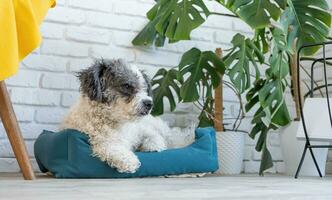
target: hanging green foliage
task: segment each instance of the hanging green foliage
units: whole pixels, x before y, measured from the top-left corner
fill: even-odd
[[[199,103],[202,99],[201,111],[199,117],[200,127],[213,125],[213,88],[217,87],[220,81],[220,76],[224,74],[228,76],[236,89],[242,93],[246,93],[247,102],[245,106],[247,111],[255,109],[252,121],[253,127],[249,135],[252,139],[257,137],[256,151],[262,152],[260,172],[261,176],[265,170],[273,166],[271,155],[268,150],[267,141],[269,130],[279,128],[288,124],[291,119],[285,100],[285,90],[289,85],[287,81],[289,77],[290,57],[294,56],[301,45],[326,41],[331,27],[331,14],[326,0],[214,0],[227,9],[235,16],[253,28],[254,38],[248,38],[240,34],[235,34],[231,42],[232,46],[222,60],[211,51],[204,51],[194,48],[184,53],[177,69],[168,70],[164,69],[159,70],[153,80],[155,100],[153,112],[157,116],[164,112],[164,98],[168,99],[171,111],[175,110],[177,102],[188,102]],[[182,40],[189,40],[191,32],[198,27],[212,14],[224,15],[220,13],[210,12],[203,0],[157,0],[155,5],[147,14],[149,21],[139,34],[133,40],[133,45],[148,45],[163,46],[166,40],[172,43]],[[303,51],[303,55],[313,55],[319,48],[308,48]],[[265,71],[264,77],[260,74]],[[294,49],[294,41],[296,41],[296,46]]]

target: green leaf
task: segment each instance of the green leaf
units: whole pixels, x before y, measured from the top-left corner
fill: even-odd
[[[269,48],[269,43],[265,28],[261,28],[263,29],[256,29],[255,32],[254,43],[260,51],[264,54],[268,52]]]
[[[280,7],[283,9],[285,9],[287,5],[287,0],[275,0],[275,1],[279,6]]]
[[[250,135],[250,138],[254,139],[258,133],[259,133],[266,127],[264,126],[260,123],[259,123],[255,125],[250,132],[249,137]]]
[[[263,54],[250,39],[247,39],[242,35],[238,33],[233,38],[231,42],[233,44],[234,50],[230,54],[225,57],[225,63],[227,67],[227,74],[230,78],[232,82],[238,90],[242,93],[247,89],[250,88],[251,83],[250,70],[250,62],[254,68],[257,80],[260,76],[258,67],[257,62],[262,63],[264,62],[264,56]]]
[[[155,42],[155,46],[162,46],[166,36],[171,43],[181,40],[190,40],[190,33],[196,28],[201,25],[210,14],[208,9],[202,0],[159,0],[150,10],[147,14],[147,16],[150,21],[143,29],[134,39],[132,42],[135,45],[150,45],[154,43],[154,40],[160,40]]]
[[[202,0],[162,0],[159,2],[168,1],[169,6],[166,8],[161,3],[158,8],[160,12],[165,9],[162,16],[158,22],[155,27],[157,31],[161,34],[166,36],[172,40],[189,40],[191,31],[201,25],[205,20],[200,13],[201,9],[207,18],[210,13],[208,9]]]
[[[279,128],[285,126],[291,122],[291,120],[288,109],[286,103],[282,103],[279,107],[275,113],[273,118],[272,120],[272,124],[274,129]]]
[[[155,75],[152,81],[153,93],[153,97],[154,105],[151,113],[154,115],[160,115],[164,113],[164,98],[165,96],[168,100],[170,105],[170,110],[173,111],[176,107],[175,99],[174,98],[173,94],[175,91],[180,101],[180,93],[179,82],[183,81],[178,77],[178,72],[176,69],[172,69],[168,71],[167,70],[162,68],[158,70],[158,71]]]
[[[267,148],[267,135],[270,129],[275,129],[287,125],[291,120],[285,101],[284,94],[286,86],[286,80],[289,73],[288,71],[289,65],[288,55],[291,51],[287,45],[286,35],[282,29],[276,27],[272,29],[272,33],[274,45],[271,56],[269,60],[270,66],[266,71],[265,78],[256,80],[253,87],[248,92],[246,96],[247,102],[245,107],[247,112],[256,106],[258,107],[251,122],[254,126],[250,134],[251,139],[258,136],[256,147],[256,151],[262,152],[262,157],[259,175],[262,175],[265,170],[271,168],[273,165],[271,155]]]
[[[274,28],[272,31],[273,38],[275,42],[274,48],[271,56],[269,60],[270,66],[266,71],[266,78],[257,80],[254,84],[254,87],[248,92],[246,96],[247,100],[246,110],[248,111],[258,104],[259,106],[255,114],[252,123],[263,123],[267,127],[278,127],[286,125],[290,122],[290,118],[288,110],[286,104],[284,100],[284,93],[286,85],[286,80],[288,73],[289,66],[288,53],[287,55],[288,50],[285,46],[286,41],[286,37],[282,29]]]
[[[165,38],[165,37],[160,34],[156,31],[155,26],[158,21],[159,20],[157,19],[161,17],[159,16],[154,20],[149,22],[140,32],[132,41],[132,44],[136,46],[148,46],[153,44],[158,47],[164,46]]]
[[[248,112],[252,109],[254,105],[256,105],[259,101],[258,91],[264,86],[266,80],[261,79],[257,79],[253,84],[253,87],[247,92],[246,96],[247,104],[246,103],[245,108],[246,112]]]
[[[266,128],[267,127],[262,127],[262,131],[261,129],[260,134],[256,144],[255,149],[256,151],[261,152],[266,142],[267,136],[268,131],[267,133]]]
[[[269,169],[269,168],[273,167],[272,157],[269,151],[266,146],[266,143],[265,143],[262,150],[261,160],[259,174],[262,176],[265,170]]]
[[[220,83],[220,76],[225,72],[225,67],[223,62],[214,52],[210,51],[205,51],[203,52],[196,48],[192,48],[192,49],[183,54],[179,66],[179,71],[182,77],[186,77],[181,87],[180,91],[180,95],[184,103],[185,102],[190,102],[197,101],[200,97],[199,93],[200,81],[204,78],[207,73],[212,84],[215,89]]]
[[[257,142],[255,148],[256,151],[261,152],[262,152],[261,159],[259,174],[262,175],[263,175],[264,171],[272,167],[273,165],[271,154],[267,148],[267,143],[268,133],[271,128],[270,127],[266,127],[262,121],[261,121],[257,123],[256,123],[249,136],[253,139],[259,134]]]
[[[274,126],[280,127],[286,124],[279,124],[277,123],[281,120],[277,118],[281,115],[280,113],[281,112],[283,113],[282,116],[286,118],[282,119],[288,122],[287,123],[291,121],[287,107],[285,102],[284,99],[283,92],[284,94],[284,87],[281,80],[273,80],[275,81],[270,80],[267,84],[263,86],[259,92],[259,97],[260,105],[263,107],[265,114],[270,115],[270,123]],[[269,127],[271,125],[269,124],[265,126]],[[277,113],[279,113],[280,114],[278,116]]]
[[[260,133],[256,145],[255,150],[259,152],[262,152],[261,159],[260,167],[259,172],[260,175],[263,175],[264,171],[272,167],[273,167],[272,157],[267,147],[267,140],[269,129],[269,128],[264,126],[262,123],[259,123],[255,125],[250,134],[250,137],[254,139],[257,134]]]
[[[214,101],[213,98],[207,99],[202,110],[198,118],[199,120],[198,128],[199,127],[209,127],[214,126],[214,122],[210,115],[213,113],[213,105]]]
[[[294,53],[292,48],[287,45],[288,41],[287,40],[287,32],[284,30],[278,27],[274,27],[276,28],[271,28],[273,43],[274,41],[274,49],[278,50],[279,51],[283,51],[287,53]]]
[[[212,116],[214,116],[213,107],[214,109],[214,107],[213,86],[209,78],[209,76],[210,75],[206,74],[202,77],[201,81],[201,85],[200,88],[202,91],[201,95],[203,96],[202,101],[203,99],[203,107],[201,112],[198,118],[199,119],[199,123],[198,127],[205,127],[214,126],[214,121]]]
[[[254,29],[257,29],[267,27],[271,23],[271,19],[278,20],[281,14],[281,8],[284,8],[286,5],[285,0],[231,0],[225,1],[227,0],[221,0],[220,2],[235,13],[250,26]]]
[[[254,105],[258,105],[259,107],[255,113],[252,122],[254,125],[253,129],[251,130],[250,137],[255,138],[259,133],[259,137],[256,146],[257,151],[262,151],[262,159],[260,169],[260,175],[262,175],[265,170],[273,166],[272,159],[270,154],[266,146],[267,142],[267,134],[270,129],[275,129],[288,124],[291,120],[283,95],[285,87],[280,79],[269,79],[267,80],[261,80],[256,83],[255,87],[248,92],[247,96],[248,104],[246,105],[246,109],[250,110]]]
[[[287,55],[285,52],[281,52],[276,50],[274,50],[272,56],[271,56],[269,61],[271,65],[271,67],[266,71],[266,75],[270,77],[277,77],[281,79],[286,77],[288,75],[289,71],[289,65],[287,57]]]
[[[324,42],[329,35],[329,29],[331,26],[331,16],[328,5],[326,0],[287,0],[288,6],[281,17],[281,22],[285,30],[289,31],[288,36],[288,44],[291,46],[297,37],[297,49],[302,45],[315,43]],[[321,47],[308,48],[303,49],[303,55],[313,55]]]

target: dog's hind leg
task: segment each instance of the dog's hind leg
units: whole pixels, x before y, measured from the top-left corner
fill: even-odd
[[[155,151],[159,152],[165,150],[166,150],[167,146],[165,139],[160,135],[156,134],[152,135],[151,135],[144,138],[142,143],[139,149],[142,151],[147,151],[151,152]]]

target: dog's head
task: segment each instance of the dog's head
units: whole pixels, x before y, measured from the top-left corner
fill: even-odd
[[[125,115],[133,117],[148,115],[153,105],[150,80],[144,72],[140,70],[134,65],[130,65],[120,59],[119,60],[113,59],[115,60],[98,60],[90,67],[78,73],[78,76],[81,84],[80,89],[82,95],[87,97],[92,101],[111,107],[116,112],[121,113],[121,115]]]

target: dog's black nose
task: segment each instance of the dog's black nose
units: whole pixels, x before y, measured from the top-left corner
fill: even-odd
[[[153,104],[152,100],[145,100],[143,101],[144,107],[148,110],[150,110],[152,108]]]

